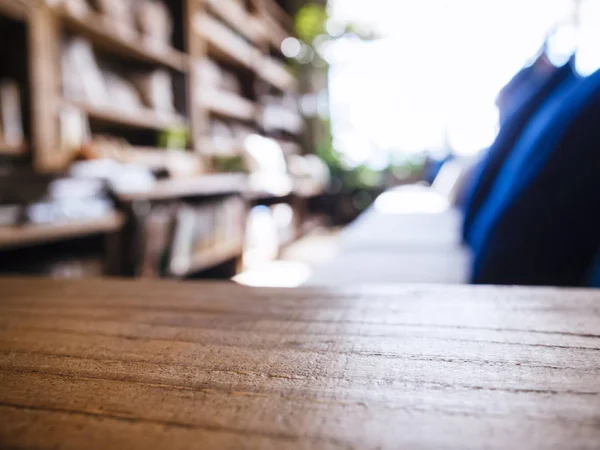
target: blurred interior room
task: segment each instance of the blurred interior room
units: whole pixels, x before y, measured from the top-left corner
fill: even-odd
[[[596,256],[600,247],[600,213],[596,205],[600,187],[600,133],[594,123],[600,104],[600,3],[592,0],[415,1],[359,0],[171,0],[117,1],[105,0],[1,0],[0,9],[0,273],[63,278],[121,277],[130,279],[229,280],[245,285],[281,287],[383,283],[412,283],[598,286]]]
[[[600,441],[600,0],[0,0],[0,449],[81,450],[197,450],[599,449]]]

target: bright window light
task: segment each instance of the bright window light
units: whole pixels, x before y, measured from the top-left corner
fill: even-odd
[[[498,130],[498,113],[495,104],[497,93],[538,51],[548,31],[557,22],[572,13],[573,0],[330,0],[330,10],[334,23],[348,21],[362,25],[368,25],[383,38],[365,43],[355,38],[337,38],[327,48],[327,60],[331,63],[330,78],[330,103],[333,136],[351,161],[363,163],[380,155],[380,151],[402,154],[439,150],[450,145],[457,154],[472,155],[489,146]]]

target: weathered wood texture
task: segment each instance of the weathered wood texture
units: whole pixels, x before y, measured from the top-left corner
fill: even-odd
[[[167,282],[1,280],[0,289],[0,444],[10,448],[118,449],[179,448],[218,449],[260,448],[265,449],[494,448],[502,449],[565,448],[600,448],[600,293],[594,291],[471,287],[408,287],[333,289],[255,290],[228,284],[190,284]]]

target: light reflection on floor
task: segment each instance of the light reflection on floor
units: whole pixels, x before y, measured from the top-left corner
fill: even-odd
[[[333,259],[338,250],[338,236],[339,230],[320,229],[292,244],[283,251],[281,260],[267,262],[245,271],[232,279],[236,282],[243,285],[258,287],[274,287],[291,288],[301,286],[309,280],[313,273],[315,267]]]
[[[273,287],[292,288],[300,286],[306,282],[310,277],[312,273],[312,269],[306,264],[298,262],[286,261],[273,261],[262,265],[253,269],[248,270],[233,278],[233,281],[243,285],[257,287]]]

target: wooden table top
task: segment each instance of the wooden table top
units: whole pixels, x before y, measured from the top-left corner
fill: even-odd
[[[230,284],[108,281],[71,282],[0,279],[0,448],[120,449],[177,448],[220,449],[324,449],[471,448],[475,449],[600,448],[600,291],[469,287],[405,287],[283,290],[251,289]]]

